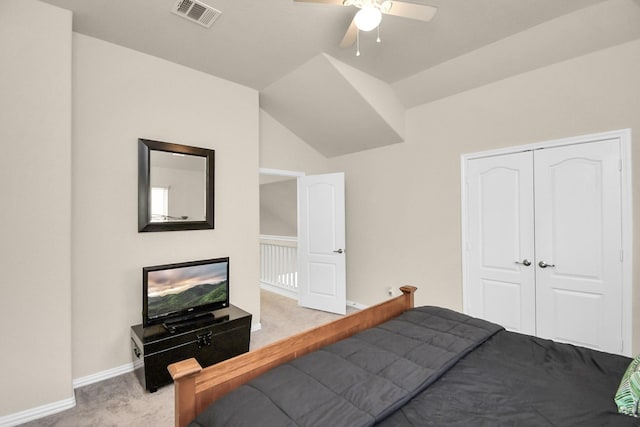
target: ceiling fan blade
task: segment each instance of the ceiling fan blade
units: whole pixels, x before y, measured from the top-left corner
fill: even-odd
[[[383,10],[383,13],[396,16],[428,22],[432,20],[437,11],[437,7],[426,5],[417,4],[398,1],[391,1],[391,6],[389,10]]]
[[[340,44],[340,47],[345,48],[347,48],[353,45],[356,40],[358,29],[355,24],[355,20],[352,20],[352,21],[345,34]]]
[[[337,5],[341,5],[342,7],[344,0],[294,0],[294,2],[298,2],[315,3],[330,4]]]

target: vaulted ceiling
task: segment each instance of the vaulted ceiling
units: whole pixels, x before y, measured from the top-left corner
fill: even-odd
[[[153,55],[256,89],[261,93],[261,107],[321,153],[330,157],[403,141],[402,118],[405,109],[534,69],[640,37],[640,0],[409,0],[438,7],[438,11],[431,23],[384,15],[380,29],[381,43],[376,43],[374,33],[360,33],[360,56],[355,56],[355,47],[343,49],[338,46],[356,10],[352,7],[296,2],[292,0],[201,0],[222,12],[211,28],[204,28],[169,12],[177,0],[42,0],[74,12],[74,31]]]

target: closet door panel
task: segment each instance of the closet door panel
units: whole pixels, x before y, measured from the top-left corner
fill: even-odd
[[[620,156],[618,139],[605,141],[539,150],[534,153],[535,197],[536,292],[537,296],[536,327],[538,336],[615,353],[620,352],[622,340],[621,333],[621,267],[620,256],[621,244],[620,173],[618,168]]]
[[[519,153],[470,160],[467,165],[467,212],[470,290],[469,307],[470,314],[500,324],[513,331],[535,335],[535,307],[534,266],[525,264],[534,261],[533,242],[533,197],[532,152]]]

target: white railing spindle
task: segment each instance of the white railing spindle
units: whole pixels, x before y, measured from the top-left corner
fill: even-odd
[[[261,284],[280,289],[289,294],[297,294],[298,289],[297,282],[297,238],[280,236],[270,236],[262,235],[260,241],[261,257],[261,276],[260,280]]]

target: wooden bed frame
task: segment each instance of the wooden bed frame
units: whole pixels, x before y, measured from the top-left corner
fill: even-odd
[[[169,365],[168,369],[174,381],[175,387],[175,426],[184,427],[210,404],[227,393],[263,373],[281,364],[348,337],[368,328],[378,325],[414,307],[414,293],[417,288],[412,286],[404,286],[400,288],[402,295],[366,309],[358,311],[334,321],[284,339],[203,369],[194,358],[189,359]]]

